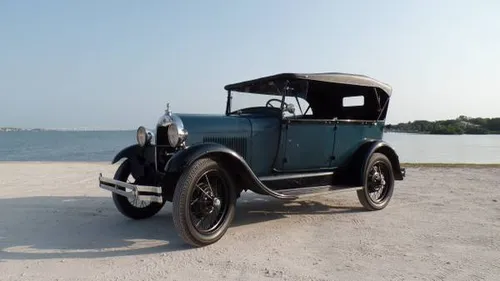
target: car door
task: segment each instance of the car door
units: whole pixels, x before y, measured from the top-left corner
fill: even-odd
[[[321,168],[327,168],[331,166],[335,139],[335,125],[332,121],[318,120],[306,120],[308,119],[296,120],[284,120],[282,131],[281,147],[284,151],[283,155],[282,170],[289,172],[307,170],[317,170]]]
[[[368,139],[379,139],[383,129],[383,123],[377,123],[373,121],[339,120],[337,123],[336,135],[334,147],[334,159],[332,162],[332,166],[338,166],[344,164],[353,154],[359,147],[362,144]]]

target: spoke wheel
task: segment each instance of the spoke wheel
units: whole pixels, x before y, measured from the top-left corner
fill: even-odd
[[[114,193],[112,193],[113,202],[121,214],[132,219],[145,219],[153,216],[160,211],[164,204],[165,203],[149,202],[135,199],[130,199],[121,195]],[[133,184],[142,184],[139,178],[135,180],[131,173],[130,163],[128,159],[121,164],[114,175],[114,179]],[[124,190],[124,188],[119,187],[119,189]]]
[[[217,170],[212,169],[200,176],[195,186],[190,195],[190,208],[191,222],[199,233],[209,233],[218,227],[223,220],[225,214],[227,213],[229,198],[227,190],[227,184],[221,176],[219,175]]]
[[[234,216],[235,202],[236,201],[234,185],[230,176],[225,169],[216,162],[210,159],[200,159],[184,171],[179,180],[174,193],[172,213],[175,227],[183,240],[190,245],[199,247],[214,243],[223,237]]]
[[[131,199],[127,198],[127,199],[131,205],[135,207],[140,209],[145,208],[150,205],[151,205],[152,202],[140,200],[136,198],[135,199]],[[132,184],[139,184],[142,183],[138,180],[137,180],[130,174],[125,182]]]
[[[380,210],[386,207],[392,197],[394,186],[394,177],[391,163],[385,155],[378,153],[374,153],[371,158],[366,168],[364,182],[364,188],[357,191],[358,198],[361,204],[368,210]]]

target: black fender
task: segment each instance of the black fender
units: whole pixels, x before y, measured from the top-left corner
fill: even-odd
[[[345,166],[343,180],[348,180],[352,185],[362,186],[365,171],[368,163],[373,153],[383,153],[391,162],[395,180],[403,180],[405,173],[405,169],[402,169],[400,165],[399,157],[392,146],[383,140],[367,140],[361,144]]]
[[[396,180],[403,180],[404,176],[404,171],[400,165],[399,157],[394,149],[391,145],[386,142],[382,140],[378,140],[370,143],[372,144],[368,146],[367,153],[365,154],[365,158],[363,162],[362,171],[364,171],[372,154],[376,152],[381,153],[388,157],[391,162],[395,179]]]
[[[130,159],[137,158],[138,154],[139,156],[141,152],[140,150],[141,148],[140,146],[136,144],[137,145],[131,145],[123,149],[116,154],[111,163],[112,164],[114,164],[121,160],[121,159],[126,158]]]
[[[199,143],[191,146],[174,154],[166,165],[164,170],[167,174],[171,173],[179,175],[181,173],[190,166],[197,160],[202,158],[209,157],[219,162],[231,173],[237,178],[237,185],[241,184],[256,193],[270,195],[279,199],[294,199],[295,197],[284,195],[276,192],[270,189],[260,181],[253,171],[242,156],[233,150],[221,144],[215,143]]]
[[[131,172],[134,178],[138,179],[136,178],[147,176],[151,176],[153,180],[154,174],[154,170],[151,170],[154,165],[154,146],[149,146],[141,147],[137,144],[134,145],[131,145],[123,149],[117,153],[111,162],[111,164],[115,164],[122,159],[128,159],[131,166]]]

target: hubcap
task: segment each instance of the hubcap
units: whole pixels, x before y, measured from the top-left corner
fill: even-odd
[[[218,210],[220,210],[221,204],[221,202],[219,198],[214,198],[213,203],[214,208]]]

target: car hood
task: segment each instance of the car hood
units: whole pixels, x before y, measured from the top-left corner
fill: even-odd
[[[239,116],[232,116],[209,114],[177,114],[180,118],[184,126],[188,133],[186,144],[191,145],[202,142],[204,138],[224,137],[225,138],[231,137],[246,138],[250,137],[252,132],[252,127],[251,122],[248,118]]]

